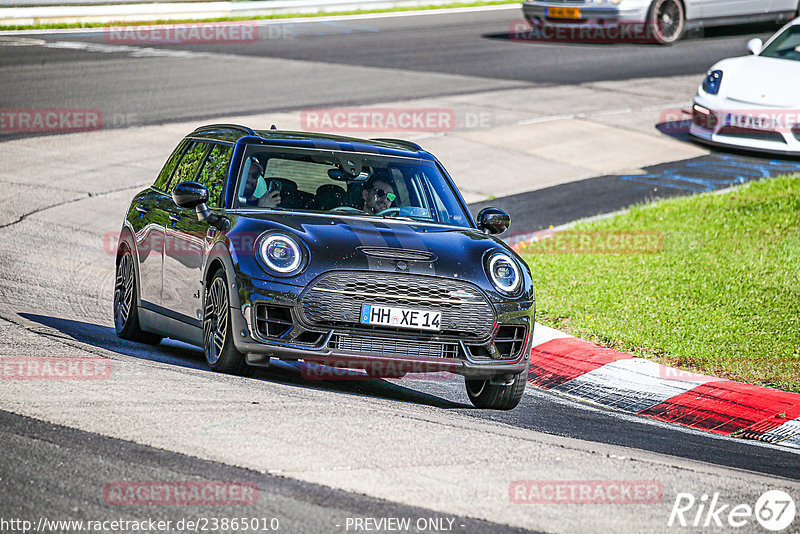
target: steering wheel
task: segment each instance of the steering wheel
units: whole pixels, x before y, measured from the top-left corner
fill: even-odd
[[[383,210],[381,210],[375,213],[376,216],[392,216],[399,215],[400,211],[400,207],[390,207]]]
[[[364,212],[360,209],[349,206],[339,206],[328,211],[334,213],[354,213],[363,214]]]

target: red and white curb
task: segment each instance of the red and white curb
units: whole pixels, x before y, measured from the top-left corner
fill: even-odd
[[[551,390],[621,411],[642,415],[655,420],[683,425],[696,429],[738,438],[753,439],[800,450],[800,394],[791,393],[682,371],[587,342],[537,323],[535,327],[528,382],[542,389]]]

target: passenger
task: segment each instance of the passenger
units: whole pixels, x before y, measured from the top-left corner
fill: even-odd
[[[245,201],[248,205],[262,207],[278,207],[281,203],[280,190],[269,191],[264,175],[264,167],[256,158],[252,157],[247,161],[250,163],[243,194]]]
[[[370,179],[365,182],[362,192],[363,210],[369,214],[375,214],[392,206],[392,202],[397,198],[392,182],[391,178],[385,177],[375,173]]]

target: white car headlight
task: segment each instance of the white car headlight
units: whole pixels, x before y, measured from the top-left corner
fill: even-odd
[[[722,81],[723,75],[723,70],[713,70],[707,74],[706,78],[702,81],[702,90],[711,95],[718,95]]]
[[[303,260],[303,255],[302,250],[295,240],[288,236],[283,234],[271,234],[262,238],[259,248],[261,258],[268,268],[279,274],[288,274],[298,270],[302,266]]]
[[[516,262],[509,255],[499,252],[491,255],[488,259],[486,265],[488,276],[494,286],[503,293],[512,294],[516,292],[520,286],[521,282],[521,276],[520,269]]]

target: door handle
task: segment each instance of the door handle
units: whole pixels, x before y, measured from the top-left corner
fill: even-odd
[[[180,215],[176,214],[170,214],[169,217],[169,219],[175,223],[179,222],[181,219]]]
[[[136,209],[136,211],[143,215],[148,213],[150,210],[150,209],[142,205],[137,205],[135,209]]]

